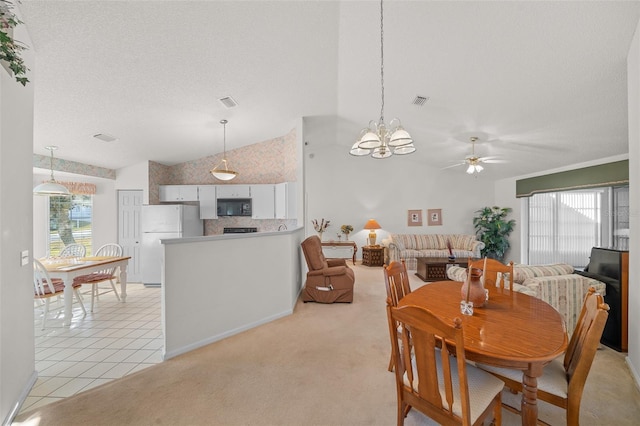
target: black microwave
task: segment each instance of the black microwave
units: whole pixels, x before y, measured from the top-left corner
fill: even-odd
[[[217,216],[252,216],[252,199],[217,199]]]

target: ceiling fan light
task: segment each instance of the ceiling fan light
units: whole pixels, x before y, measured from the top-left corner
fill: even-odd
[[[359,147],[359,141],[356,141],[353,145],[350,151],[350,155],[359,156],[364,156],[368,155],[372,151],[369,149],[364,149]]]
[[[474,165],[469,165],[466,171],[467,174],[473,174],[475,170],[475,169]]]
[[[479,173],[480,172],[484,169],[481,165],[477,164],[475,167],[476,171],[477,172]]]
[[[394,149],[393,154],[398,155],[403,155],[410,154],[416,151],[416,149],[412,142],[411,144],[400,146]]]

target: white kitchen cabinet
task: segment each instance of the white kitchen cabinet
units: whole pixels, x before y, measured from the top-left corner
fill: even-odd
[[[226,198],[251,198],[250,185],[217,185],[217,198],[225,199]]]
[[[251,185],[250,189],[252,201],[252,219],[275,219],[275,192],[273,184],[261,184],[259,185]]]
[[[296,182],[285,182],[275,185],[275,219],[297,219]]]
[[[199,204],[200,212],[200,219],[217,219],[217,206],[216,185],[202,185],[198,187]]]
[[[177,202],[194,201],[198,201],[198,185],[159,185],[159,202]]]

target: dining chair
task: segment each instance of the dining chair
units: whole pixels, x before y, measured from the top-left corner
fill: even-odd
[[[495,259],[485,257],[485,258],[473,261],[469,260],[469,268],[478,268],[483,270],[483,282],[485,288],[493,288],[498,287],[502,290],[506,289],[512,290],[513,276],[514,278],[513,269],[514,265],[512,260],[506,265]]]
[[[545,366],[542,376],[537,379],[537,394],[539,399],[566,410],[567,425],[579,425],[579,419],[581,400],[585,384],[601,338],[608,315],[609,307],[604,301],[603,297],[592,286],[585,297],[579,319],[570,340],[565,354]],[[511,389],[522,393],[522,371],[512,370],[483,365],[478,366],[493,374],[504,382]],[[509,409],[518,412],[515,408],[509,406]]]
[[[424,308],[410,305],[398,308],[393,306],[390,298],[387,298],[387,312],[395,365],[395,372],[397,396],[397,424],[401,426],[411,408],[415,408],[440,424],[450,424],[479,425],[493,413],[494,424],[501,425],[501,395],[504,385],[502,381],[490,374],[465,363],[464,339],[461,319],[457,318],[449,325]],[[401,325],[402,344],[398,343],[396,323]],[[438,341],[447,341],[448,345],[443,345],[442,350],[438,346]]]
[[[106,269],[94,272],[90,274],[79,276],[74,279],[74,284],[89,284],[92,286],[91,293],[91,312],[95,311],[94,310],[95,299],[101,294],[111,291],[113,291],[118,301],[121,301],[114,282],[118,278],[115,274],[117,267],[112,267]],[[122,256],[123,248],[118,244],[114,243],[110,243],[102,246],[96,251],[95,256],[98,257],[106,256],[113,257],[117,257]],[[106,281],[110,282],[111,289],[106,289],[103,293],[99,293],[100,289],[99,284]]]
[[[76,243],[70,244],[65,246],[60,252],[59,257],[84,257],[86,254],[86,247],[81,244]]]
[[[65,285],[62,279],[50,277],[44,265],[35,258],[33,264],[34,272],[33,276],[34,292],[34,299],[43,303],[42,331],[45,329],[47,318],[50,312],[50,299],[53,297],[60,297],[64,295],[64,289]],[[85,316],[86,316],[86,310],[78,292],[79,285],[73,284],[73,293]],[[65,309],[63,304],[58,310],[61,312]]]
[[[397,307],[399,301],[411,291],[405,260],[403,258],[401,262],[393,261],[390,264],[383,267],[387,296],[391,301],[393,307]],[[392,350],[390,357],[388,371],[393,371],[394,363]],[[398,332],[398,338],[400,338],[400,333]]]

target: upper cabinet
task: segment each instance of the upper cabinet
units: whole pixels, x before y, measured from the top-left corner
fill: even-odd
[[[252,219],[274,219],[275,215],[275,199],[274,184],[261,184],[259,185],[251,185],[250,191],[252,200]]]
[[[217,195],[216,197],[217,189],[217,185],[202,185],[198,187],[199,198],[200,214],[200,219],[217,219]]]
[[[217,189],[217,197],[222,199],[227,198],[251,198],[250,185],[216,185]]]
[[[293,219],[297,218],[296,188],[296,182],[286,182],[275,185],[275,219]]]
[[[159,185],[159,202],[177,202],[194,201],[198,201],[198,185]]]

